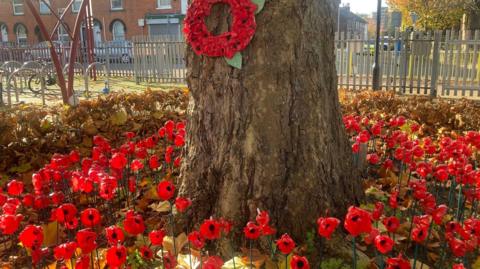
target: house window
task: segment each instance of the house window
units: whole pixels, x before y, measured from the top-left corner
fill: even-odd
[[[171,7],[171,0],[157,0],[157,9],[170,9]]]
[[[125,26],[122,22],[117,20],[117,21],[114,22],[112,26],[113,40],[125,40]]]
[[[72,12],[74,13],[78,13],[80,11],[81,5],[81,0],[74,0],[73,4],[72,5]]]
[[[50,14],[50,10],[49,8],[50,4],[50,0],[39,0],[39,8],[40,14]]]
[[[14,15],[23,15],[24,13],[24,7],[23,0],[12,0],[13,8]]]
[[[1,42],[8,42],[8,35],[7,26],[6,24],[2,24],[0,27],[0,30]]]
[[[67,31],[63,25],[60,25],[58,28],[57,37],[59,42],[68,42],[69,40],[69,36],[67,32]]]
[[[111,0],[111,10],[122,10],[123,8],[123,0]]]
[[[18,26],[17,24],[16,31],[17,43],[20,44],[26,44],[27,42],[27,32],[26,28],[23,24],[19,24]]]

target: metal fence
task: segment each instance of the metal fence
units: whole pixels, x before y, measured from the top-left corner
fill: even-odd
[[[480,99],[480,31],[470,32],[448,31],[444,32],[397,32],[394,36],[381,38],[380,58],[379,59],[381,84],[383,90],[394,91],[403,94],[428,95],[453,98],[465,98]],[[185,42],[181,39],[163,36],[164,37],[136,37],[131,41],[109,42],[95,45],[93,61],[103,63],[102,68],[92,68],[98,75],[108,77],[130,77],[138,83],[185,83],[186,73],[185,52]],[[374,57],[374,41],[351,36],[342,33],[336,36],[336,63],[339,87],[357,90],[371,88]],[[32,46],[22,46],[0,45],[0,64],[10,61],[25,62],[38,59],[48,61],[49,57],[48,47],[39,44]],[[59,44],[55,46],[63,64],[68,63],[69,46]],[[88,63],[85,49],[81,47],[76,62],[86,70]]]
[[[146,82],[171,83],[184,83],[186,75],[186,65],[184,59],[185,42],[180,39],[167,36],[160,37],[136,37],[131,41],[115,41],[96,44],[93,53],[93,59],[88,59],[87,51],[83,45],[79,45],[77,56],[75,60],[76,64],[82,65],[84,70],[88,67],[90,62],[99,62],[105,64],[106,68],[95,69],[93,74],[97,75],[111,77],[133,77],[137,83]],[[22,63],[31,61],[44,62],[51,62],[49,46],[43,42],[38,44],[32,45],[0,44],[0,65],[9,62],[18,62]],[[71,48],[69,44],[54,42],[54,46],[63,67],[69,62],[69,56]]]
[[[480,31],[472,32],[448,31],[444,32],[398,32],[392,37],[382,37],[379,56],[380,78],[383,90],[391,90],[403,94],[428,95],[452,98],[465,98],[480,99]],[[372,87],[372,73],[374,61],[374,41],[350,36],[342,33],[336,37],[336,61],[339,87],[353,89],[367,89]]]

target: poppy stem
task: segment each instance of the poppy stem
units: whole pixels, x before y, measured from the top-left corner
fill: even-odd
[[[288,255],[289,254],[285,255],[285,269],[288,269]]]
[[[456,215],[457,221],[460,221],[460,216],[462,199],[462,192],[463,184],[460,183],[458,194],[457,210]]]
[[[418,248],[419,244],[417,242],[415,245],[414,256],[413,267],[411,268],[416,269],[416,265],[418,253]]]
[[[251,269],[253,268],[253,263],[252,248],[252,241],[254,240],[250,240],[249,244],[249,248],[250,268]]]
[[[356,252],[356,237],[353,237],[353,269],[356,269],[357,267],[357,263],[356,258],[357,260],[356,255],[357,257]]]

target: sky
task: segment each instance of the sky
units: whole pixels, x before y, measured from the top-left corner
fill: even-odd
[[[346,4],[349,3],[351,8],[351,11],[355,13],[366,14],[370,14],[375,11],[376,11],[377,7],[377,0],[342,0],[342,4]],[[383,4],[383,6],[386,6],[386,0],[382,0]]]

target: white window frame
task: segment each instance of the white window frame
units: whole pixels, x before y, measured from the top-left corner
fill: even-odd
[[[114,22],[112,26],[112,37],[113,41],[121,40],[125,40],[126,38],[125,24],[122,22],[118,20]],[[123,37],[121,38],[117,38],[118,35],[119,37],[118,32],[116,35],[116,25],[122,25],[123,27]]]
[[[16,36],[16,40],[18,44],[24,44],[28,43],[28,36],[26,26],[22,24],[18,25],[16,30],[15,32]],[[19,33],[19,31],[20,27],[24,27],[22,28],[26,31],[25,32],[24,36],[20,36]],[[24,38],[24,42],[20,42],[21,38],[23,40]]]
[[[57,40],[62,43],[64,42],[68,42],[69,40],[69,36],[67,31],[62,24],[60,25],[59,26],[57,32]]]
[[[0,42],[8,42],[9,38],[8,40],[8,33],[7,26],[6,24],[2,24],[1,26],[0,24],[0,33],[1,37]]]
[[[157,0],[157,9],[171,9],[172,7],[172,2],[171,0],[167,0],[166,1],[170,1],[169,2],[168,6],[167,4],[163,4],[162,1],[165,1],[165,0],[161,0]]]
[[[74,1],[71,8],[72,8],[72,13],[78,13],[80,11],[81,5],[81,0],[74,0]]]
[[[12,0],[12,4],[13,10],[14,15],[24,15],[24,5],[23,0]],[[16,8],[20,7],[22,8],[22,12],[17,12]]]
[[[39,13],[43,15],[47,14],[51,14],[51,12],[49,8],[45,4],[43,0],[39,0]],[[45,0],[46,3],[48,3],[49,7],[51,3],[50,0]],[[42,11],[42,7],[44,8]]]
[[[115,0],[110,0],[111,6],[111,10],[123,10],[123,0],[117,0],[120,1],[120,7],[114,7],[114,4],[113,4]]]

